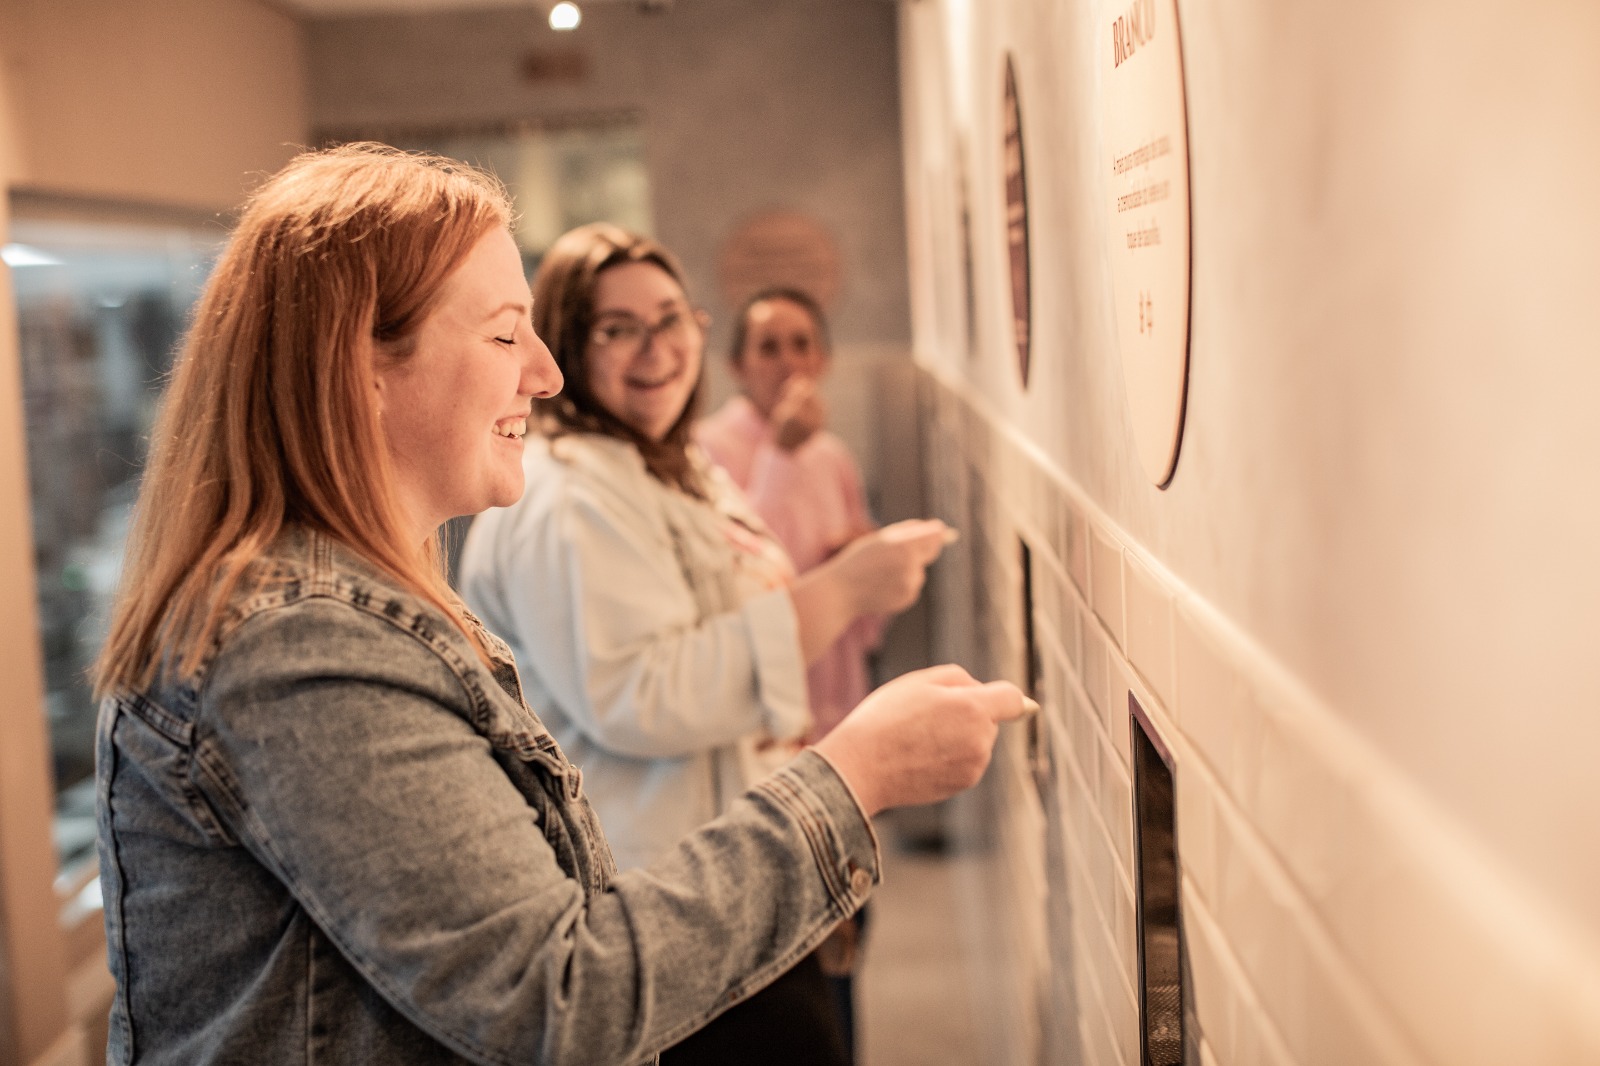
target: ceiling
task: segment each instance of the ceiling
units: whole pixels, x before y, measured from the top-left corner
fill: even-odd
[[[519,8],[531,10],[547,10],[554,0],[276,0],[277,5],[312,18],[362,14],[410,13],[499,8]],[[592,3],[600,0],[584,0]]]
[[[364,14],[439,12],[476,9],[513,8],[547,11],[556,0],[268,0],[275,5],[311,18]],[[670,6],[671,0],[633,0],[643,7],[661,8]],[[614,2],[618,0],[579,0],[580,6],[585,3]]]

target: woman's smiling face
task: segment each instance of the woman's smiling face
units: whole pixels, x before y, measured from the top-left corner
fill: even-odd
[[[660,441],[679,419],[700,377],[704,340],[703,330],[680,285],[668,272],[651,262],[629,262],[605,269],[595,280],[593,320],[584,360],[591,394],[611,415],[652,441]]]
[[[516,502],[523,492],[522,443],[533,398],[555,395],[563,381],[547,347],[534,333],[530,321],[530,297],[518,249],[509,233],[497,228],[484,235],[443,283],[436,305],[417,331],[412,355],[379,369],[376,378],[384,436],[393,463],[400,502],[423,540],[446,519]]]

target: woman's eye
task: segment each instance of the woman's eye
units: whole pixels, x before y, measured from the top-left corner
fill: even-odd
[[[498,343],[510,345],[515,343],[515,337],[514,336],[498,337],[494,338]]]
[[[634,341],[642,335],[642,327],[632,323],[617,323],[601,326],[597,331],[597,338],[602,346]]]

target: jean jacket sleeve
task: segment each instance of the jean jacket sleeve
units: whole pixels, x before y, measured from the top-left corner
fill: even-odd
[[[418,1026],[471,1061],[486,1063],[622,1064],[645,1060],[792,964],[859,904],[878,876],[876,841],[846,785],[815,752],[804,754],[652,866],[586,885],[575,876],[552,825],[567,804],[588,809],[556,765],[548,804],[513,779],[530,780],[529,753],[508,749],[475,728],[471,672],[479,666],[399,648],[393,620],[325,600],[253,617],[232,634],[206,679],[192,782],[247,849],[274,875],[370,984]]]

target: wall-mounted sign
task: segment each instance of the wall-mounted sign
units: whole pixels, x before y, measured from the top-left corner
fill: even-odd
[[[1013,58],[1007,54],[1004,75],[1004,164],[1007,226],[1015,344],[1022,383],[1026,387],[1029,379],[1031,334],[1031,293],[1028,218],[1022,126]]]
[[[1098,40],[1104,123],[1103,142],[1109,204],[1108,234],[1117,327],[1135,438],[1147,474],[1163,488],[1172,478],[1181,441],[1187,379],[1190,288],[1190,208],[1185,96],[1176,0],[1135,0],[1113,4]]]
[[[722,244],[719,260],[719,279],[728,307],[739,308],[748,297],[765,288],[780,286],[797,288],[811,295],[825,308],[830,306],[839,293],[841,277],[841,255],[830,230],[812,216],[793,210],[772,210],[755,215],[741,222]]]

